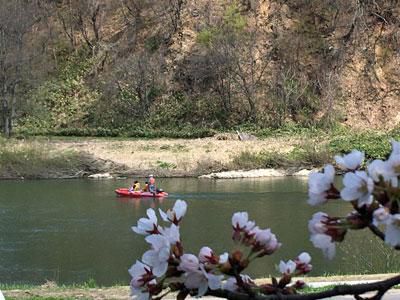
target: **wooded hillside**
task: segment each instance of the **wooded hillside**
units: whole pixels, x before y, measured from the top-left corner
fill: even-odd
[[[154,130],[170,134],[176,130],[191,132],[195,136],[207,135],[213,129],[231,129],[243,126],[276,128],[288,125],[327,127],[340,123],[363,128],[394,128],[400,123],[400,3],[396,0],[243,0],[239,1],[201,0],[0,0],[0,77],[1,125],[6,136],[13,132],[32,134],[117,135],[124,133],[133,136],[145,135],[147,131]]]

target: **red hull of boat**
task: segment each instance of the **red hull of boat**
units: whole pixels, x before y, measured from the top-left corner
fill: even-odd
[[[120,196],[131,197],[139,198],[144,197],[154,197],[158,198],[167,197],[168,195],[168,193],[164,192],[162,192],[154,194],[150,192],[132,192],[128,190],[130,189],[124,188],[119,188],[115,190],[115,193]]]

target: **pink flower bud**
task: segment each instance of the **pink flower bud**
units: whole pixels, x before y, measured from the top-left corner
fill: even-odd
[[[200,262],[202,263],[206,263],[217,264],[219,260],[219,257],[215,256],[211,248],[207,247],[202,247],[199,253],[198,257]]]

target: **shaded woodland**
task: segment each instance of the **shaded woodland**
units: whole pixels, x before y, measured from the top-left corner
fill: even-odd
[[[0,0],[0,82],[1,124],[3,135],[10,136],[13,132],[29,134],[99,135],[118,135],[125,133],[135,136],[148,130],[193,131],[203,128],[207,130],[227,130],[245,126],[255,128],[277,128],[288,125],[311,127],[329,127],[341,122],[353,127],[382,128],[395,128],[400,120],[398,105],[400,94],[399,84],[400,56],[400,3],[396,0],[361,1],[271,0],[214,1],[174,0],[163,1],[149,0],[12,0]]]

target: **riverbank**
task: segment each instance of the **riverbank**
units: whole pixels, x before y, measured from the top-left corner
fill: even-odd
[[[130,291],[129,286],[95,287],[90,285],[84,286],[58,286],[52,282],[48,282],[40,286],[9,288],[3,289],[3,293],[6,299],[33,299],[38,300],[51,299],[55,300],[78,299],[88,299],[93,300],[108,299],[123,300],[129,299],[129,295]],[[344,284],[349,284],[368,283],[389,278],[398,274],[375,274],[373,275],[355,275],[339,276],[317,277],[309,277],[303,278],[309,287],[306,292],[311,292],[315,289],[320,289],[324,287],[329,287],[333,285]],[[257,284],[262,284],[270,281],[267,279],[256,279]],[[173,297],[166,297],[166,299],[173,299]]]
[[[114,177],[144,177],[151,173],[159,177],[196,177],[207,174],[209,178],[232,178],[298,175],[307,176],[308,171],[299,171],[320,168],[325,164],[331,162],[334,154],[350,152],[354,148],[365,152],[366,158],[384,158],[390,151],[390,138],[400,139],[400,131],[382,132],[354,132],[341,130],[327,133],[321,132],[279,133],[261,138],[244,141],[239,140],[235,134],[217,134],[213,137],[193,139],[171,139],[167,138],[147,139],[118,138],[66,137],[32,137],[6,140],[0,138],[0,179],[81,178],[96,174],[110,173]]]
[[[1,144],[0,159],[0,179],[72,178],[78,178],[100,173],[109,173],[115,177],[122,176],[137,176],[144,177],[151,173],[159,177],[196,177],[201,175],[225,171],[257,169],[268,166],[282,170],[278,174],[271,172],[261,176],[280,176],[285,169],[292,173],[310,165],[301,161],[289,163],[285,158],[302,145],[303,141],[298,138],[291,138],[284,137],[250,141],[228,140],[220,140],[216,138],[190,139],[123,139],[101,138],[38,138],[19,140],[3,140]],[[263,163],[260,152],[265,157],[269,155],[269,164]]]

